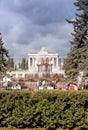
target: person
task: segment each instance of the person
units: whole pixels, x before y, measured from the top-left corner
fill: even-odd
[[[85,84],[85,89],[88,89],[88,80]]]
[[[74,83],[74,90],[78,90],[78,88],[76,83]]]
[[[41,80],[37,81],[37,86],[38,90],[42,85],[42,82],[40,81]]]
[[[71,91],[75,90],[75,87],[73,83],[70,83],[69,90]]]

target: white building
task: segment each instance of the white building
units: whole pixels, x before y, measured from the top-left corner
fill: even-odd
[[[61,68],[61,60],[58,54],[59,53],[54,53],[50,52],[44,48],[41,48],[41,50],[37,52],[28,54],[28,71],[26,70],[25,72],[24,70],[16,71],[11,72],[12,76],[16,77],[17,78],[22,78],[20,77],[24,78],[25,76],[25,75],[29,74],[30,75],[34,75],[36,74],[42,76],[40,75],[47,74],[64,74],[64,72]]]
[[[33,74],[37,73],[38,74],[44,73],[47,74],[45,73],[55,74],[60,72],[61,70],[61,60],[58,54],[59,53],[52,53],[48,51],[44,48],[42,48],[39,52],[28,54],[28,71]]]

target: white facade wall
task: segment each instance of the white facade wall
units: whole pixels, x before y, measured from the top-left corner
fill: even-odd
[[[31,54],[33,53],[29,54],[28,55],[28,71],[31,73],[38,73],[39,72],[38,69],[39,69],[38,66],[41,66],[42,62],[43,59],[43,61],[46,60],[44,61],[48,60],[48,64],[52,66],[52,69],[50,73],[54,74],[55,73],[59,73],[60,70],[61,72],[61,65],[59,55],[56,53],[52,53],[48,52],[45,48],[42,48],[39,52],[35,53]],[[43,70],[43,67],[42,68]],[[42,73],[42,70],[41,71]]]
[[[6,72],[13,78],[24,78],[26,74],[30,74],[29,73],[28,71],[19,70],[15,70],[17,71]]]
[[[24,71],[26,70],[20,70],[9,72],[10,75],[15,78],[24,78],[26,74],[30,75],[30,74],[34,75],[35,74],[42,75],[44,72],[45,68],[45,64],[44,62],[48,61],[49,69],[49,73],[52,74],[57,74],[55,73],[60,74],[64,74],[64,72],[61,68],[61,59],[59,57],[58,53],[53,53],[49,52],[44,48],[42,48],[39,52],[35,53],[28,54],[28,70]],[[46,72],[47,74],[47,71]]]

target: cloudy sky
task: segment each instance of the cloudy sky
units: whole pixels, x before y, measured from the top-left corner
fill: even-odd
[[[65,19],[74,19],[76,10],[75,6],[72,4],[76,1],[74,0],[0,0],[0,31],[2,34],[4,45],[9,51],[10,56],[14,59],[16,63],[20,63],[19,62],[22,57],[27,57],[28,53],[34,52],[39,50],[43,47],[44,47],[51,51],[56,52],[58,53],[61,58],[67,57],[66,56],[67,52],[69,51],[70,45],[69,41],[72,39],[71,33],[73,30],[73,29],[72,25],[68,24]]]

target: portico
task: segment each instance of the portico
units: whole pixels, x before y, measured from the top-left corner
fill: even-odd
[[[33,53],[28,54],[28,68],[30,69],[28,69],[30,73],[48,73],[52,74],[59,73],[59,72],[61,69],[61,59],[60,59],[58,54],[56,53],[49,52],[49,51],[44,48],[41,48],[41,50],[39,52]]]
[[[42,76],[44,74],[50,74],[48,75],[57,74],[64,74],[64,70],[63,72],[61,65],[61,60],[58,54],[58,53],[49,52],[47,49],[43,48],[41,48],[41,50],[37,52],[28,54],[28,70],[18,70],[9,72],[10,75],[15,78],[24,78],[28,75],[31,75],[36,76],[34,75]]]

